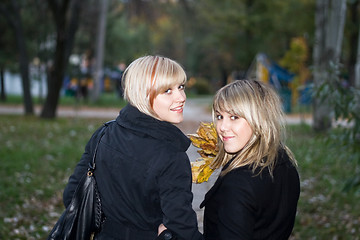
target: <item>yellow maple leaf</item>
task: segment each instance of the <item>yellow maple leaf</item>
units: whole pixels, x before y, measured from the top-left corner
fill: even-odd
[[[210,160],[198,160],[194,162],[191,163],[192,175],[193,183],[201,183],[207,181],[210,177],[214,170],[210,168],[209,164],[210,165],[212,160],[211,158],[207,158]]]
[[[216,130],[213,123],[205,123],[201,122],[196,134],[189,134],[190,139],[195,147],[199,148],[198,153],[200,154],[201,158],[191,163],[193,183],[201,183],[208,180],[214,170],[209,167],[212,161],[217,154],[218,153],[217,142],[218,137],[217,136]]]
[[[214,170],[208,165],[203,165],[203,167],[201,171],[199,172],[196,183],[201,183],[209,180],[210,177]]]

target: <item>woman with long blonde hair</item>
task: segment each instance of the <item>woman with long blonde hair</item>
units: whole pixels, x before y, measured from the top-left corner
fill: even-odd
[[[278,240],[288,239],[293,229],[300,189],[299,176],[297,170],[297,163],[291,151],[284,143],[284,119],[281,101],[278,95],[269,85],[253,80],[238,80],[227,85],[218,91],[213,100],[213,116],[219,139],[219,152],[211,165],[212,169],[221,168],[220,174],[216,182],[206,195],[201,207],[205,207],[204,216],[204,236],[206,240],[251,239],[274,239]]]

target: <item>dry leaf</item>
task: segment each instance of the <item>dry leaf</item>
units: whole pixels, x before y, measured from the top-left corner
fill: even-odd
[[[190,139],[195,147],[202,149],[197,151],[200,154],[201,158],[191,163],[192,171],[192,178],[194,183],[201,183],[208,180],[214,170],[209,167],[212,161],[217,154],[218,151],[217,146],[217,135],[216,130],[213,123],[200,123],[200,125],[196,133],[197,134],[189,134]]]

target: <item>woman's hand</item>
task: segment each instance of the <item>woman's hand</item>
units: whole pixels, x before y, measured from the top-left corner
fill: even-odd
[[[154,240],[176,240],[177,238],[173,236],[173,234],[162,224],[160,224],[158,228],[158,237]]]
[[[158,228],[158,235],[160,235],[163,231],[167,229],[164,225],[165,224],[160,224]]]
[[[160,224],[158,228],[158,237],[154,240],[176,240],[177,238],[173,236],[173,235],[170,230],[167,229],[164,225],[165,224]]]

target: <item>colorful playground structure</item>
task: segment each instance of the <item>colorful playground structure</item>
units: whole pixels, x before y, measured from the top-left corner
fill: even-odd
[[[294,84],[294,80],[296,76],[296,74],[290,72],[286,69],[282,67],[274,61],[271,60],[267,55],[263,53],[256,54],[256,56],[248,71],[245,77],[259,80],[273,85],[278,92],[283,102],[283,108],[286,113],[292,112],[292,107],[297,104],[306,106],[310,105],[311,101],[311,84]]]

